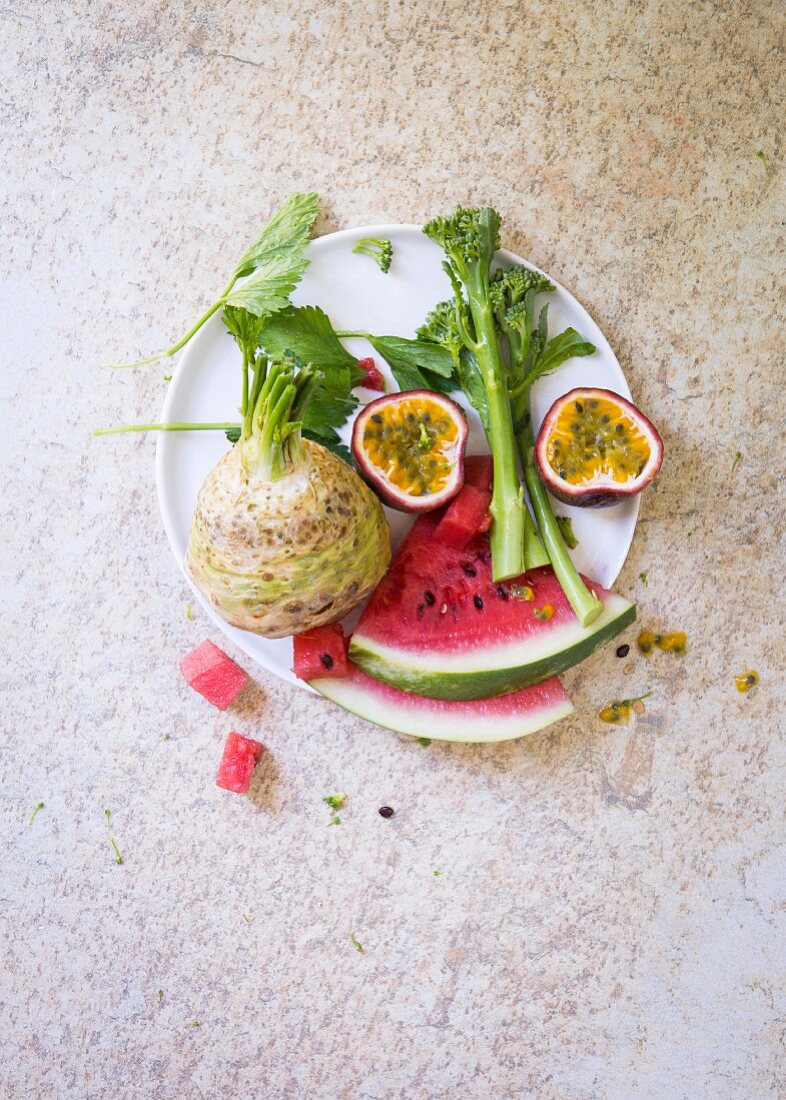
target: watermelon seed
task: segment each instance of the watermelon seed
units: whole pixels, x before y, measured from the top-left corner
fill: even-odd
[[[443,603],[440,608],[440,614],[444,615],[447,611],[447,603]]]
[[[624,658],[629,654],[630,650],[630,644],[623,644],[618,647],[616,651],[616,656],[619,658]]]
[[[329,653],[323,653],[320,659],[323,666],[327,670],[331,670],[334,664],[333,659]]]
[[[424,594],[424,598],[426,602],[429,606],[433,606],[435,602],[435,597],[433,593],[427,590]]]
[[[392,807],[386,805],[379,808],[378,813],[384,818],[391,818],[395,812]]]
[[[418,604],[416,613],[418,618],[422,618],[425,610],[425,605],[421,603],[422,604]]]
[[[462,569],[466,576],[471,577],[477,577],[477,572],[470,564],[466,563],[462,563]]]
[[[482,598],[478,595],[474,595],[474,604],[477,610],[482,610],[484,605]]]
[[[507,592],[501,585],[496,589],[498,597],[503,600],[507,600],[508,596]]]

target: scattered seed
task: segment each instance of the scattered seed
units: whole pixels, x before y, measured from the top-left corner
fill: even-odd
[[[630,651],[630,644],[624,644],[619,646],[616,650],[616,656],[619,658],[623,658],[627,657]]]
[[[475,595],[473,599],[474,604],[477,610],[482,610],[484,605],[482,598],[478,595]]]
[[[379,808],[378,813],[384,818],[391,818],[395,812],[393,808],[386,805]]]
[[[430,591],[425,591],[424,596],[425,601],[429,606],[433,606],[435,602],[435,598],[434,594]]]
[[[634,671],[634,665],[632,662],[628,664],[623,668],[623,675],[631,675]]]
[[[333,659],[329,653],[323,653],[320,659],[323,666],[327,671],[333,668],[334,663]]]
[[[737,689],[740,693],[746,693],[752,688],[756,686],[759,682],[760,677],[756,670],[749,670],[736,676],[735,682]]]

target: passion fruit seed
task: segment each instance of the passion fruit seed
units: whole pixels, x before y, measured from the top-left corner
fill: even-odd
[[[409,496],[425,496],[440,492],[447,484],[455,464],[453,457],[459,433],[456,423],[435,401],[430,409],[422,397],[411,401],[390,402],[369,417],[363,430],[363,447],[373,465],[383,473],[391,484]]]
[[[513,586],[510,590],[511,595],[516,599],[528,602],[533,601],[535,597],[533,589],[528,586]]]
[[[755,670],[749,670],[736,676],[735,682],[737,690],[741,693],[746,693],[758,684],[760,679],[758,672]]]
[[[656,633],[644,630],[640,632],[637,638],[637,646],[640,652],[646,656],[651,655],[654,649],[657,648],[665,652],[672,652],[677,655],[684,655],[687,647],[687,636],[684,632]]]
[[[548,621],[554,616],[554,607],[550,604],[545,604],[541,609],[536,609],[533,613],[535,618],[544,622]]]
[[[598,716],[602,721],[613,724],[629,724],[631,710],[640,715],[644,713],[645,709],[642,701],[652,695],[651,691],[638,697],[630,699],[613,701],[599,711]]]
[[[561,479],[573,485],[592,481],[601,475],[606,475],[619,484],[640,476],[651,455],[649,440],[632,417],[611,400],[593,399],[588,402],[576,400],[561,411],[552,429],[546,452],[547,461]]]

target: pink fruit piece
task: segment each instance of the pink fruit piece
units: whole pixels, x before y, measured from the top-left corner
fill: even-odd
[[[245,686],[249,678],[246,672],[209,640],[205,640],[193,651],[181,659],[180,666],[183,676],[191,687],[220,710],[224,711],[233,703]]]
[[[359,360],[357,364],[358,368],[364,372],[364,377],[359,384],[368,389],[384,393],[385,391],[385,385],[384,378],[376,365],[375,360],[371,357],[367,357]]]
[[[328,624],[293,637],[294,672],[296,676],[304,680],[327,677],[342,677],[348,674],[347,651],[348,642],[340,624]]]
[[[474,536],[482,529],[487,516],[491,496],[490,492],[470,484],[465,484],[455,498],[449,505],[434,531],[434,538],[445,545],[457,549],[463,549]]]
[[[235,793],[247,793],[254,769],[263,751],[263,746],[257,741],[233,731],[228,734],[222,755],[216,780],[216,786]]]
[[[473,455],[464,457],[464,483],[491,492],[493,479],[493,459],[491,455]]]

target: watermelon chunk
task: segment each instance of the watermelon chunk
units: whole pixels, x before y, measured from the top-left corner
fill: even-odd
[[[490,492],[493,484],[493,459],[491,455],[473,455],[464,457],[464,483]]]
[[[580,624],[550,566],[501,583],[492,580],[488,535],[477,535],[461,550],[437,542],[434,536],[439,519],[433,512],[419,516],[362,614],[350,643],[349,658],[370,675],[404,691],[439,699],[454,700],[480,699],[512,692],[547,679],[579,663],[635,620],[635,604],[584,578],[603,604],[602,614],[586,628]],[[553,613],[538,619],[534,612],[550,606]]]
[[[233,703],[245,686],[249,678],[246,672],[209,640],[205,640],[193,651],[180,660],[180,666],[183,676],[191,687],[220,710],[225,710]]]
[[[574,708],[559,679],[553,678],[532,687],[494,698],[471,701],[441,700],[406,693],[372,678],[351,663],[348,675],[341,679],[325,678],[309,681],[317,691],[350,712],[386,728],[408,735],[458,742],[496,742],[532,734],[569,715]]]
[[[216,786],[235,793],[247,793],[253,772],[263,752],[263,746],[257,741],[233,731],[228,734],[222,755],[216,780]]]
[[[461,550],[467,545],[471,538],[482,529],[488,515],[488,509],[491,498],[491,492],[466,482],[456,497],[451,501],[434,531],[433,537],[439,542],[449,547]]]
[[[358,360],[357,367],[364,372],[364,376],[359,384],[368,389],[384,393],[385,389],[384,377],[379,370],[372,356]]]
[[[347,652],[348,643],[340,624],[328,624],[294,636],[293,641],[294,671],[296,676],[304,680],[308,680],[318,677],[345,677],[348,671]]]

